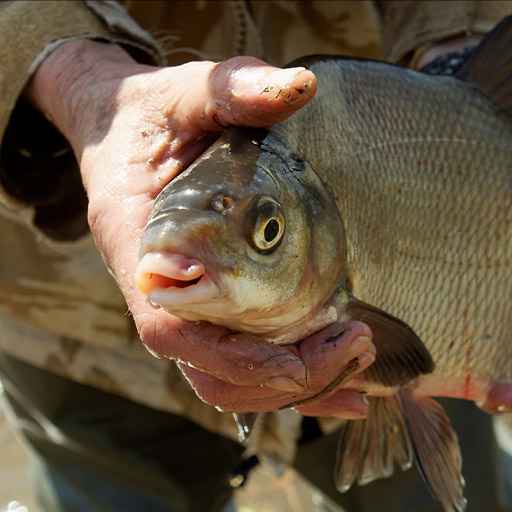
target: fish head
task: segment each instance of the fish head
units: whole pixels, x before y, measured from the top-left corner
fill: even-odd
[[[345,259],[344,230],[333,198],[307,163],[288,152],[286,146],[263,130],[235,128],[229,130],[186,170],[171,182],[156,199],[153,211],[144,232],[136,278],[138,288],[148,296],[149,301],[186,320],[207,321],[237,330],[267,335],[279,332],[307,318],[311,318],[333,293],[342,273]]]

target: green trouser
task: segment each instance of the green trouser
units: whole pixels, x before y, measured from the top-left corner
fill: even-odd
[[[232,492],[229,480],[243,462],[241,446],[225,437],[211,433],[182,417],[152,409],[48,373],[7,356],[0,358],[0,374],[12,406],[35,456],[36,486],[46,512],[125,512],[138,511],[216,512],[223,509]],[[349,512],[433,512],[441,510],[433,502],[416,471],[409,471],[364,487],[358,487],[341,496],[336,490],[332,478],[338,434],[320,436],[316,420],[309,419],[304,422],[304,433],[295,465],[304,476]],[[494,440],[489,418],[469,404],[459,401],[444,401],[461,437],[469,512],[496,511],[495,488]]]

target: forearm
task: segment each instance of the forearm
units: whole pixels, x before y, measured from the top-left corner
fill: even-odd
[[[87,40],[79,40],[65,43],[48,57],[38,68],[25,91],[25,95],[37,109],[44,113],[47,118],[59,129],[72,145],[77,155],[81,153],[82,145],[86,132],[101,121],[102,112],[106,114],[105,110],[113,106],[112,90],[123,77],[145,71],[148,67],[136,63],[127,52],[117,45],[100,43]]]

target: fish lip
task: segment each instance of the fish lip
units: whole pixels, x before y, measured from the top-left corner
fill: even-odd
[[[221,295],[219,286],[215,283],[211,272],[207,272],[204,264],[198,260],[177,252],[160,251],[146,253],[140,260],[135,273],[135,281],[140,291],[146,295],[148,300],[154,305],[158,305],[170,310],[179,309],[186,305],[199,304],[211,301]],[[153,288],[148,291],[143,290],[138,284],[145,274],[154,274],[173,279],[184,283],[198,281],[183,287],[178,286],[158,287]]]
[[[174,287],[164,288],[154,288],[147,296],[148,300],[152,303],[171,311],[176,310],[178,311],[183,309],[183,306],[206,303],[216,298],[220,297],[220,290],[210,278],[208,274],[204,274],[197,283],[183,288]]]

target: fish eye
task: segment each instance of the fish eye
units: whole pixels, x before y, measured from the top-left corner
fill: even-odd
[[[259,200],[257,206],[257,215],[252,236],[252,243],[257,250],[263,252],[269,252],[277,247],[283,237],[285,229],[285,220],[279,204],[273,199],[264,197]]]

